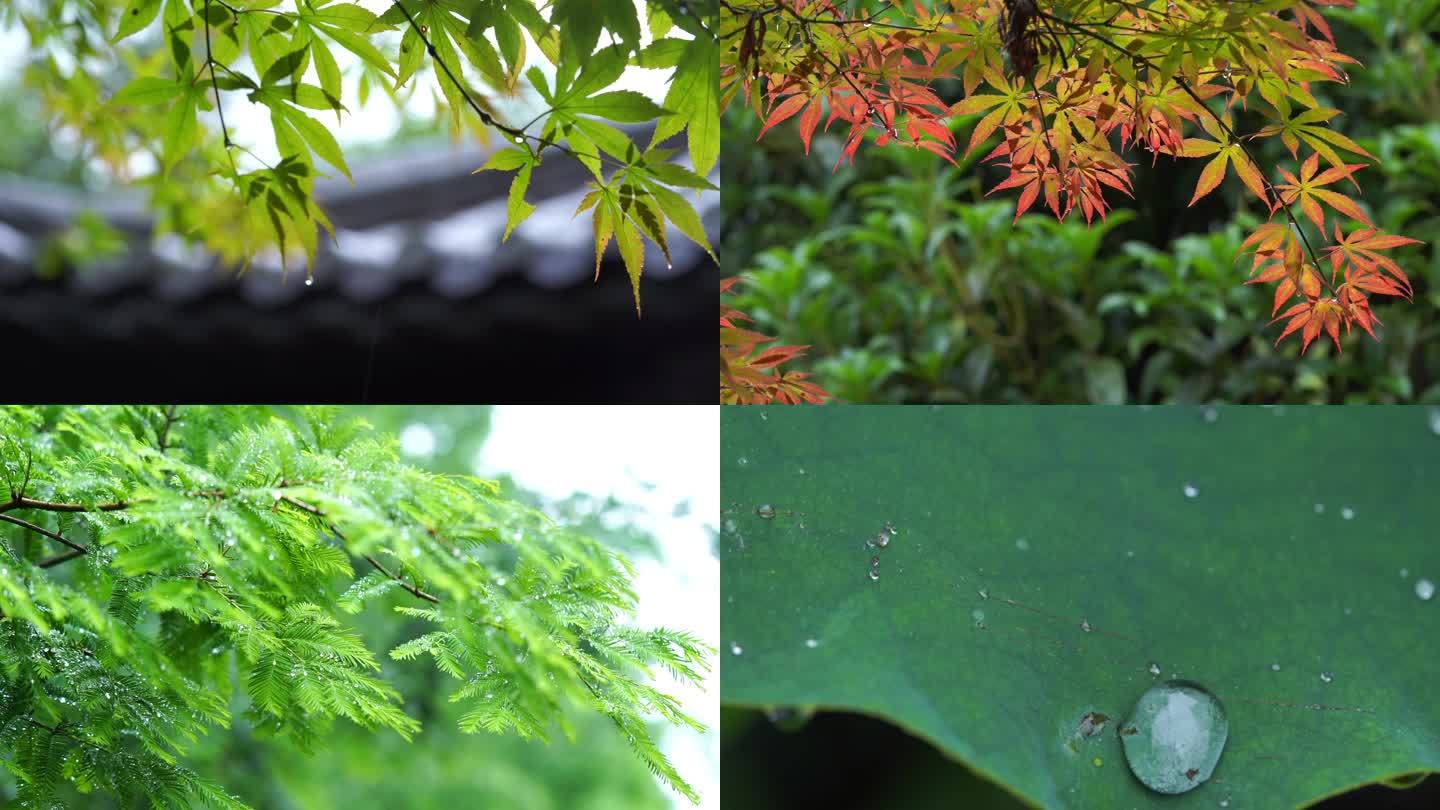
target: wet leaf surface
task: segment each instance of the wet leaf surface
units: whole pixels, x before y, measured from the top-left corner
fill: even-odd
[[[1193,409],[1047,408],[731,408],[722,409],[722,701],[738,707],[810,706],[860,712],[893,721],[1033,804],[1049,807],[1269,807],[1302,805],[1368,782],[1411,772],[1440,770],[1440,646],[1440,600],[1421,601],[1417,581],[1439,579],[1440,444],[1423,409],[1386,408]],[[1157,680],[1196,681],[1224,701],[1230,738],[1211,779],[1179,797],[1152,793],[1129,773],[1118,736],[1138,698]],[[1114,719],[1102,733],[1076,739],[1082,720],[1092,711]],[[867,545],[889,522],[895,530],[886,548]]]

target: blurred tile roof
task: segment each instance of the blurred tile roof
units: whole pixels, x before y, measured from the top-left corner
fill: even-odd
[[[337,245],[321,239],[313,287],[281,276],[278,258],[261,259],[242,277],[217,267],[213,257],[172,237],[153,239],[145,198],[132,192],[92,195],[25,182],[0,182],[0,331],[10,349],[137,366],[136,357],[156,365],[155,378],[135,381],[153,399],[231,398],[228,394],[247,370],[302,360],[307,367],[348,366],[363,358],[364,374],[309,372],[307,379],[248,379],[243,389],[251,399],[447,401],[488,394],[487,401],[554,401],[713,402],[715,267],[702,250],[671,229],[672,270],[649,244],[642,290],[644,318],[636,319],[628,279],[612,243],[598,282],[593,282],[593,236],[588,217],[573,218],[589,174],[575,160],[548,160],[535,172],[528,197],[538,210],[502,244],[509,174],[471,172],[487,158],[487,148],[424,147],[355,168],[355,185],[334,178],[317,181],[316,197],[336,227]],[[42,280],[33,266],[42,239],[66,226],[88,209],[131,236],[128,252],[102,266]],[[513,375],[501,385],[464,387],[450,380],[425,396],[411,378],[420,352],[449,372],[478,363]],[[718,230],[719,193],[704,191],[694,203],[713,239]],[[158,370],[181,358],[191,361],[189,389]]]

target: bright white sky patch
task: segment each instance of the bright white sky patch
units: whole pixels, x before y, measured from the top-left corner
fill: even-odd
[[[637,561],[640,626],[663,625],[692,632],[714,648],[719,646],[719,563],[713,553],[713,536],[719,512],[719,406],[496,406],[490,432],[476,464],[479,476],[510,475],[522,486],[554,499],[581,492],[601,497],[610,494],[645,511],[637,521],[655,534],[661,549],[661,559]],[[686,711],[710,727],[705,734],[671,728],[661,746],[685,778],[700,791],[704,810],[719,809],[719,673],[713,669],[702,689],[682,686],[660,671],[658,686],[678,696]],[[677,518],[675,506],[688,500],[689,511]],[[690,807],[687,801],[672,793],[674,807]]]

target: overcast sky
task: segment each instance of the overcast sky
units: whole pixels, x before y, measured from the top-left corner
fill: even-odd
[[[555,499],[579,492],[600,496],[610,495],[646,510],[640,524],[654,533],[663,552],[660,560],[637,560],[640,626],[662,625],[691,631],[715,648],[719,646],[719,563],[713,553],[712,535],[719,515],[719,406],[497,406],[476,470],[482,476],[509,473],[521,486]],[[710,727],[706,734],[670,729],[662,745],[683,776],[700,791],[704,810],[719,809],[719,675],[716,667],[702,689],[681,687],[662,672],[661,687],[680,697],[687,712]],[[688,802],[672,792],[675,807],[690,807]],[[686,500],[689,511],[677,517],[675,507]]]

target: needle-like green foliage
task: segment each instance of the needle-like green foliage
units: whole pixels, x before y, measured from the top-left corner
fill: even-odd
[[[230,726],[235,705],[258,736],[285,737],[306,748],[321,744],[336,718],[408,739],[421,727],[348,620],[383,593],[406,595],[405,615],[425,619],[430,630],[388,651],[393,667],[434,665],[456,682],[450,699],[463,705],[461,729],[545,738],[556,729],[570,737],[574,713],[595,710],[609,717],[653,773],[693,801],[698,797],[656,747],[645,718],[698,728],[672,698],[646,683],[656,665],[685,681],[698,682],[714,652],[687,633],[627,625],[636,605],[628,562],[594,540],[504,497],[486,480],[429,474],[398,462],[395,442],[335,409],[305,409],[293,414],[260,407],[147,407],[8,408],[0,413],[0,760],[18,781],[23,807],[56,807],[63,783],[161,807],[246,807],[242,799],[185,767],[185,753],[200,735]]]

